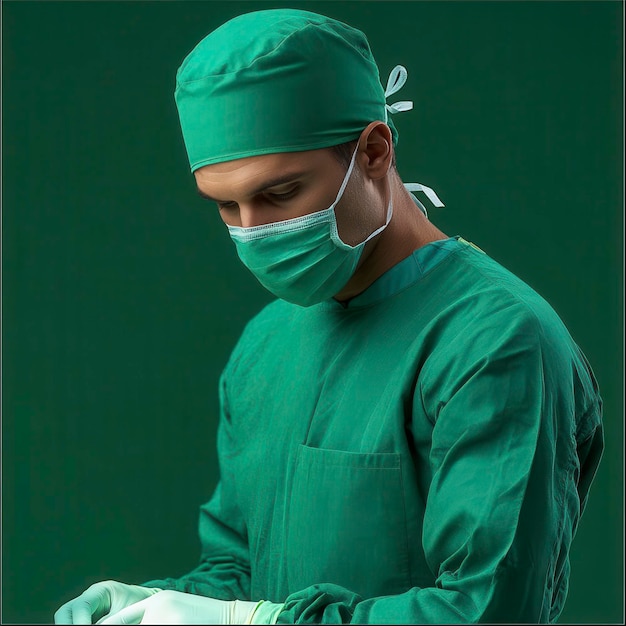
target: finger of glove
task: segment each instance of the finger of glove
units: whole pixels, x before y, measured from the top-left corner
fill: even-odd
[[[72,613],[71,606],[72,602],[67,602],[60,607],[54,614],[54,624],[72,624]]]
[[[72,615],[72,607],[71,609],[72,602],[68,602],[60,607],[54,614],[54,624],[73,624]]]
[[[106,616],[102,619],[97,621],[96,624],[101,624],[105,625],[112,624],[120,625],[135,624],[140,624],[146,610],[146,603],[150,598],[145,599],[130,605],[111,615]]]
[[[92,624],[92,617],[99,608],[101,603],[97,602],[95,607],[92,598],[80,596],[79,597],[65,604],[57,610],[54,616],[55,624]]]

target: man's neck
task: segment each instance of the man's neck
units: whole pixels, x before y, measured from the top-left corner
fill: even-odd
[[[402,184],[398,177],[392,181],[393,216],[385,230],[365,246],[361,263],[350,280],[340,292],[333,297],[338,301],[344,303],[363,292],[376,280],[395,265],[409,256],[417,249],[431,242],[447,238],[447,235],[434,226],[420,210]]]

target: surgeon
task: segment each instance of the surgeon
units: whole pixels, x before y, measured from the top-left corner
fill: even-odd
[[[334,19],[302,10],[274,9],[239,15],[210,34],[191,51],[178,71],[175,97],[190,165],[200,194],[216,204],[241,261],[276,298],[248,323],[224,370],[219,386],[221,409],[218,436],[220,479],[211,500],[200,508],[201,559],[197,567],[179,578],[158,578],[138,585],[112,581],[98,582],[56,611],[55,623],[147,624],[386,623],[429,624],[489,622],[550,623],[557,621],[566,600],[570,570],[569,552],[603,450],[602,401],[591,367],[559,317],[543,298],[471,242],[444,234],[429,221],[423,200],[441,207],[437,193],[421,183],[402,183],[394,163],[398,134],[390,116],[411,109],[410,101],[386,102],[406,82],[407,70],[398,65],[384,88],[364,33]]]

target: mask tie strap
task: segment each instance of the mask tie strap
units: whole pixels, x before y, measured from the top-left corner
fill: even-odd
[[[397,65],[390,73],[384,95],[385,95],[385,99],[400,90],[406,82],[408,74],[406,68],[401,65]],[[385,122],[388,122],[388,113],[394,114],[399,112],[408,111],[413,108],[413,101],[399,101],[392,104],[385,104]]]
[[[434,206],[440,208],[445,206],[432,188],[418,183],[404,183],[404,187],[410,192],[416,192],[420,191],[423,192]],[[428,217],[427,211],[425,207],[413,193],[410,193],[413,199],[422,212]]]

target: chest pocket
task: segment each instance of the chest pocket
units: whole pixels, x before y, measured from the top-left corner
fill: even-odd
[[[301,445],[298,451],[292,494],[289,507],[287,541],[287,568],[290,591],[294,592],[317,583],[335,583],[361,595],[365,598],[400,593],[410,588],[409,557],[402,482],[401,455],[394,453],[376,453],[366,454],[320,449]]]

